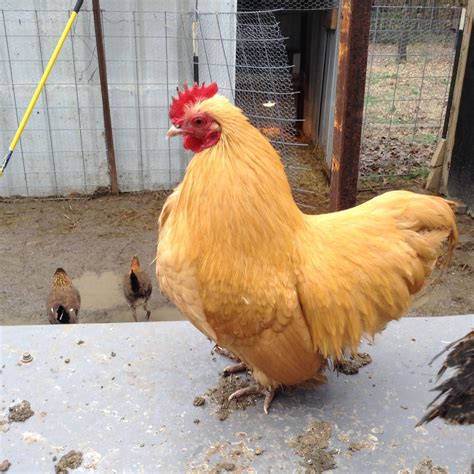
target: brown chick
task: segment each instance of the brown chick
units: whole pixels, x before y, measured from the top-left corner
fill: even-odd
[[[47,311],[50,324],[75,324],[79,322],[78,316],[80,308],[81,300],[79,292],[74,286],[72,281],[63,268],[57,268],[53,276],[53,281],[51,289],[47,299]]]
[[[133,256],[131,260],[130,271],[125,276],[123,280],[123,291],[126,299],[130,306],[134,320],[137,321],[136,308],[137,306],[142,305],[146,313],[145,320],[149,320],[151,312],[147,307],[147,303],[152,293],[152,285],[148,274],[141,270],[139,258],[137,256]]]

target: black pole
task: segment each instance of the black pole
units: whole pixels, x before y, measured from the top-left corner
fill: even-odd
[[[83,1],[85,0],[77,0],[76,4],[73,9],[77,14],[81,8],[83,4]]]
[[[198,22],[199,21],[198,14],[198,0],[196,0],[195,4],[195,8],[194,19],[192,25],[192,36],[193,58],[193,79],[194,83],[199,84],[199,61],[197,44],[198,44],[197,40]]]

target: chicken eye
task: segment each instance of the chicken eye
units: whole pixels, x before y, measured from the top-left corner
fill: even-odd
[[[198,127],[203,125],[204,123],[204,119],[199,117],[193,120],[193,125],[198,126]]]

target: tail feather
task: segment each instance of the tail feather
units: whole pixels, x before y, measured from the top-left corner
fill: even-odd
[[[422,248],[423,245],[416,249],[420,257],[427,263],[432,259],[422,254],[425,252],[436,251],[436,257],[433,262],[433,267],[437,262],[443,271],[449,265],[452,259],[453,252],[458,242],[458,230],[456,222],[456,217],[454,212],[457,206],[455,202],[436,196],[431,196],[406,192],[407,191],[395,191],[391,193],[396,197],[401,196],[407,199],[405,210],[399,218],[399,221],[402,227],[416,232],[424,237],[424,251]],[[443,242],[448,243],[442,256]]]
[[[70,316],[68,312],[63,305],[59,305],[56,312],[57,316],[57,318],[56,318],[60,324],[69,324],[70,322]]]
[[[389,321],[400,318],[409,308],[414,298],[429,282],[429,278],[437,263],[448,264],[458,239],[455,215],[453,211],[454,204],[438,197],[417,194],[406,191],[393,191],[377,197],[352,209],[336,213],[306,217],[308,234],[301,239],[301,277],[298,282],[297,293],[310,330],[314,346],[326,357],[341,358],[344,349],[349,348],[356,353],[361,337],[374,335],[382,330]],[[441,263],[440,259],[443,253],[447,254]]]
[[[474,424],[474,330],[463,338],[452,343],[434,358],[432,362],[446,351],[450,351],[438,373],[438,379],[443,375],[448,368],[456,370],[453,375],[434,389],[440,392],[432,402],[428,406],[429,411],[425,415],[418,423],[417,426],[427,423],[433,420],[437,417],[443,418],[448,422],[454,424]],[[446,396],[442,401],[437,404],[436,403],[442,396]]]

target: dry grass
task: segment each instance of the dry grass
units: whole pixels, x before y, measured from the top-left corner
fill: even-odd
[[[327,178],[323,153],[319,147],[308,144],[305,146],[295,146],[290,149],[284,160],[286,166],[286,170],[296,203],[298,204],[302,211],[309,214],[327,212],[329,184]]]
[[[362,180],[361,187],[382,186],[403,186],[403,180],[412,180],[423,181],[428,174],[431,157],[442,130],[447,103],[454,53],[452,45],[431,43],[427,42],[407,45],[407,61],[398,62],[397,45],[372,44],[369,51],[365,104],[364,132],[362,141],[360,175]],[[447,38],[451,43],[454,38]]]

